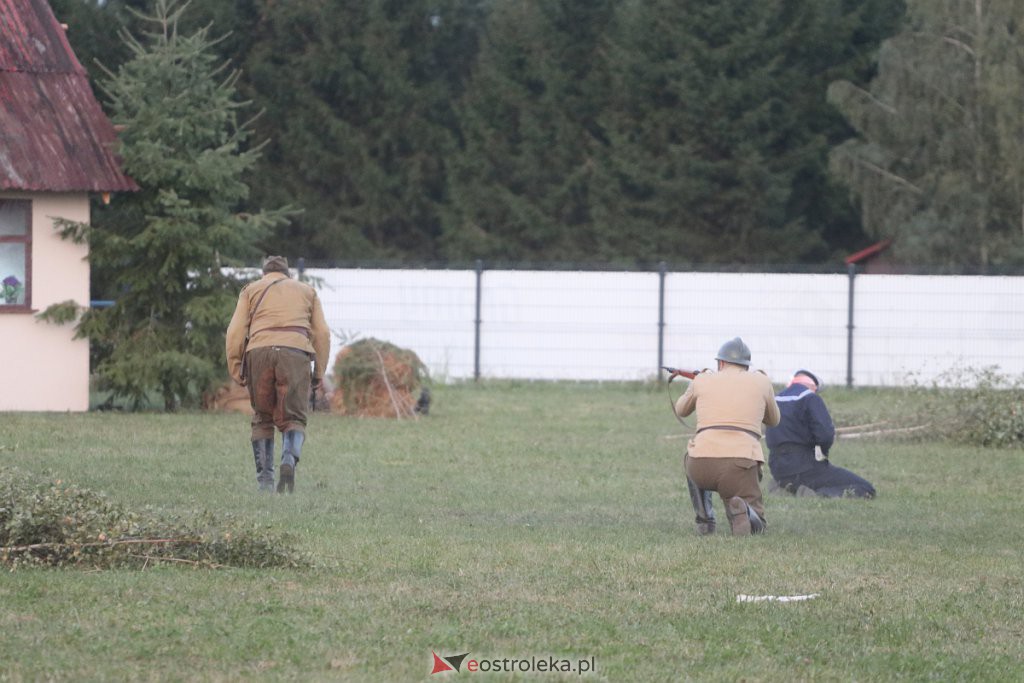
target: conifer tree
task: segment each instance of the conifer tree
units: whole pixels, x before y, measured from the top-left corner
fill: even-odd
[[[274,243],[280,250],[315,258],[349,259],[400,258],[422,261],[437,257],[436,238],[440,232],[440,209],[446,200],[446,164],[457,130],[450,103],[459,96],[464,73],[474,56],[477,3],[464,0],[436,0],[341,2],[290,1],[267,6],[246,62],[250,94],[266,103],[267,113],[257,126],[271,140],[253,192],[269,201],[294,202],[306,209],[289,230],[278,235]]]
[[[856,129],[858,136],[833,150],[830,167],[847,184],[862,206],[865,226],[876,238],[895,237],[893,253],[906,263],[980,267],[1024,263],[1024,43],[1021,38],[1024,21],[1020,3],[1015,0],[976,0],[972,2],[943,2],[936,0],[909,0],[906,26],[881,47],[877,75],[867,89],[839,80],[830,87],[830,97]]]
[[[862,52],[870,49],[893,24],[898,14],[869,11],[876,1],[806,0],[765,0],[757,3],[729,0],[715,3],[637,0],[621,4],[612,50],[613,78],[612,96],[602,119],[612,149],[604,169],[608,191],[597,196],[610,233],[622,236],[622,249],[635,248],[642,259],[729,263],[788,263],[824,261],[857,230],[856,217],[824,172],[828,143],[846,132],[842,121],[821,96],[827,83],[839,72],[857,80],[865,76]]]
[[[451,203],[442,240],[445,253],[450,257],[545,261],[578,261],[606,256],[590,211],[593,173],[602,162],[606,141],[597,119],[607,97],[607,68],[602,48],[615,3],[603,0],[559,0],[551,2],[525,0],[492,4],[478,60],[458,110],[462,144],[450,168]]]
[[[184,35],[179,32],[179,21],[189,5],[175,0],[156,0],[153,14],[138,17],[150,27],[142,38],[122,34],[132,56],[102,85],[109,98],[111,118],[123,131],[120,135],[124,171],[140,185],[140,192],[119,195],[110,206],[94,212],[92,225],[66,224],[66,237],[89,240],[94,298],[111,299],[113,307],[88,311],[79,324],[78,335],[90,338],[99,388],[142,406],[151,392],[159,392],[167,409],[196,404],[202,392],[225,375],[223,336],[239,287],[236,279],[222,274],[222,268],[254,255],[257,241],[286,218],[287,210],[249,213],[236,210],[250,192],[243,177],[254,165],[260,148],[249,146],[250,127],[239,118],[246,103],[237,101],[235,87],[238,76],[214,56],[207,28]]]

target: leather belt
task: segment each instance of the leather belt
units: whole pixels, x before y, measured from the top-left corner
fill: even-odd
[[[719,430],[736,431],[744,433],[751,436],[759,441],[763,436],[759,433],[754,431],[739,427],[723,425],[713,425],[698,429],[696,433],[698,434],[707,430]]]
[[[312,337],[309,329],[301,326],[279,326],[275,327],[262,328],[255,333],[267,331],[271,331],[290,332],[302,334],[308,339]]]

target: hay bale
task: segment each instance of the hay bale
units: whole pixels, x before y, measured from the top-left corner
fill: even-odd
[[[386,417],[397,418],[416,417],[419,412],[416,407],[428,375],[425,366],[414,352],[377,339],[369,338],[343,347],[336,357],[332,372],[334,390],[330,399],[332,411],[338,414],[365,417]]]
[[[203,409],[212,412],[235,412],[249,415],[253,414],[251,403],[247,388],[237,384],[233,380],[229,380],[212,391],[203,394]],[[310,412],[326,412],[330,410],[329,398],[325,387],[321,386],[311,393]]]
[[[236,412],[251,415],[253,411],[247,389],[231,380],[229,380],[212,392],[206,393],[203,398],[203,406],[205,410],[215,412]]]

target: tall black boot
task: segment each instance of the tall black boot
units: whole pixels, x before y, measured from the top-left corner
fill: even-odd
[[[748,504],[747,507],[747,512],[750,522],[751,530],[751,534],[761,534],[766,532],[767,526],[766,522],[762,519],[754,509]]]
[[[274,488],[274,438],[251,441],[252,445],[257,476],[257,482],[260,491],[267,492],[273,492]]]
[[[294,493],[294,479],[295,469],[300,459],[302,446],[304,442],[304,432],[297,430],[288,430],[283,435],[283,447],[279,481],[277,487],[277,493]]]
[[[699,488],[696,485],[688,476],[687,483],[691,501],[696,514],[696,527],[698,535],[707,535],[715,533],[716,524],[716,520],[711,497],[711,491],[706,491]]]

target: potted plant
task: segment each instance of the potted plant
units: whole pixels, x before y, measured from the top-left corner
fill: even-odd
[[[10,275],[2,280],[2,289],[4,302],[9,305],[18,303],[18,300],[24,288],[21,283],[14,275]]]

